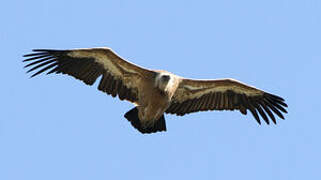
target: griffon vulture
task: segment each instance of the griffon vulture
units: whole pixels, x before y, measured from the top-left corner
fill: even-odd
[[[200,111],[217,110],[239,110],[242,114],[246,115],[248,110],[250,111],[258,123],[261,124],[260,117],[268,124],[270,123],[269,119],[276,123],[275,113],[280,118],[284,119],[282,113],[287,113],[286,109],[287,105],[281,97],[274,95],[232,79],[201,80],[184,78],[166,71],[146,69],[127,61],[122,58],[109,48],[104,47],[102,48],[90,48],[66,50],[36,49],[30,54],[24,55],[27,59],[23,62],[30,62],[24,67],[33,67],[26,72],[37,70],[31,77],[47,71],[47,74],[55,73],[67,74],[82,81],[88,85],[92,85],[98,77],[102,76],[97,89],[114,97],[118,96],[120,100],[126,100],[135,104],[135,107],[129,111],[124,116],[140,133],[154,133],[160,131],[166,131],[166,127],[164,113],[169,113],[181,116],[186,114]]]

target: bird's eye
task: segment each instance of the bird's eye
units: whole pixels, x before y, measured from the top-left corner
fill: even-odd
[[[164,75],[160,78],[162,78],[162,80],[166,80],[166,81],[170,79],[170,76],[166,75]]]

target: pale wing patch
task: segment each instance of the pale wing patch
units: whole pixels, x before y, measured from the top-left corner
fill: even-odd
[[[138,66],[130,62],[126,61],[109,48],[105,47],[101,47],[103,48],[89,48],[77,49],[73,50],[68,53],[68,56],[76,58],[92,58],[98,63],[102,65],[104,69],[116,79],[119,79],[123,81],[124,85],[128,88],[138,88],[139,82],[143,79],[147,77],[151,77],[151,75],[154,72]]]
[[[263,93],[263,91],[253,88],[247,88],[233,85],[229,86],[218,86],[212,85],[212,87],[204,86],[198,86],[184,85],[183,88],[179,88],[175,94],[176,94],[178,102],[182,102],[186,100],[186,99],[190,99],[199,98],[204,95],[209,93],[220,92],[224,93],[225,92],[229,90],[239,94],[245,94],[248,96],[253,96],[262,95]]]
[[[87,49],[81,49],[73,51],[72,51],[68,53],[68,56],[76,58],[91,58],[95,59],[98,63],[104,66],[104,70],[105,69],[110,72],[115,76],[119,76],[118,77],[122,76],[122,72],[112,63],[113,59],[109,58],[109,56],[108,55],[98,51],[92,51],[92,49],[88,49],[86,52]],[[105,50],[109,50],[109,48],[104,48]]]

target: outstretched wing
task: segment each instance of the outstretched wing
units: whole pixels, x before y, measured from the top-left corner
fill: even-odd
[[[276,120],[272,112],[284,120],[284,117],[281,112],[286,113],[288,112],[284,108],[288,106],[281,97],[265,92],[232,79],[210,80],[202,80],[182,79],[182,80],[177,90],[174,95],[170,106],[165,112],[180,115],[185,115],[185,114],[199,111],[216,110],[239,110],[242,114],[246,115],[248,110],[251,112],[259,124],[261,124],[259,115],[263,118],[266,123],[269,124],[269,118],[276,124]]]
[[[82,81],[88,85],[92,85],[96,81],[98,77],[102,76],[99,84],[98,89],[111,95],[114,97],[118,95],[121,100],[127,100],[132,102],[136,102],[138,98],[139,80],[143,78],[152,78],[154,72],[150,70],[145,69],[126,61],[120,57],[109,48],[89,48],[85,49],[62,50],[40,49],[35,49],[33,53],[25,55],[23,56],[27,58],[23,62],[30,62],[24,67],[33,67],[26,72],[31,72],[35,70],[39,70],[30,77],[33,77],[43,72],[47,71],[47,74],[55,73],[57,74],[61,73],[70,75]]]

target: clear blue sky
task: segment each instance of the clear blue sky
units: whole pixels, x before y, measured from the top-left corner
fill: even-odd
[[[320,100],[321,84],[321,0],[276,0],[256,1],[252,0],[198,1],[168,1],[133,1],[125,0],[80,2],[76,0],[67,1],[59,0],[19,1],[1,1],[0,14],[1,81],[0,126],[0,180],[17,179],[21,180],[118,179],[244,179],[248,180],[309,179],[321,179],[321,104]],[[62,75],[40,76],[30,79],[23,68],[22,55],[34,48],[79,48],[96,46],[109,46],[123,57],[142,66],[155,69],[165,69],[182,76],[196,78],[234,78],[285,98],[289,106],[285,121],[279,120],[277,125],[258,125],[252,116],[244,116],[237,112],[203,112],[180,117],[166,115],[168,132],[149,135],[143,135],[138,132],[123,118],[123,114],[134,106],[130,103],[118,100],[104,94],[96,89],[97,85],[89,87],[71,77]]]

